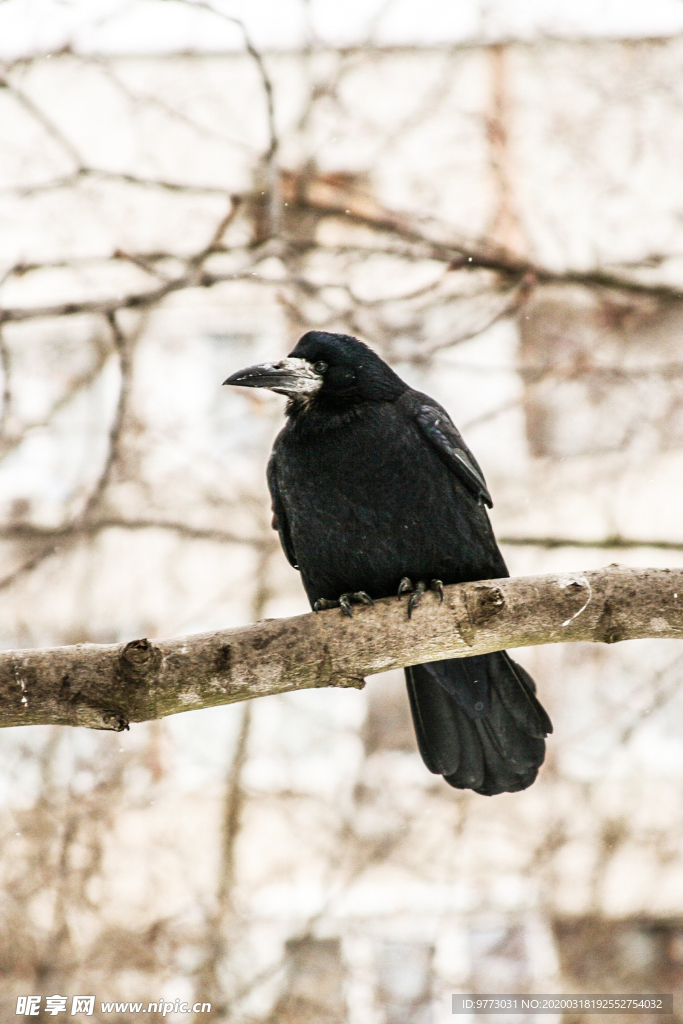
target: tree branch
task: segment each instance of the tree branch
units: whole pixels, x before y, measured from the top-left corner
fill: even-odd
[[[409,621],[405,603],[386,598],[348,618],[335,611],[260,622],[246,627],[158,642],[142,639],[119,645],[80,645],[59,648],[0,652],[0,726],[53,723],[119,731],[134,723],[186,711],[299,689],[330,686],[361,688],[366,675],[408,665],[451,657],[464,657],[507,648],[570,641],[614,642],[638,638],[683,638],[683,569],[637,569],[614,565],[597,571],[476,582],[446,587],[443,604],[430,594]]]
[[[672,551],[683,551],[683,541],[678,541],[662,539],[629,538],[618,535],[613,535],[601,538],[586,539],[557,536],[505,536],[497,535],[497,543],[504,546],[537,547],[547,549],[570,547],[590,549],[606,549],[610,550],[648,548]],[[0,528],[0,537],[2,532]]]

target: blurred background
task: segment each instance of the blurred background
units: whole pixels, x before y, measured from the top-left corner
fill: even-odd
[[[302,588],[271,531],[264,467],[285,401],[268,393],[220,389],[225,376],[248,364],[285,355],[309,327],[353,333],[370,343],[409,382],[445,404],[483,466],[495,503],[491,517],[512,574],[588,569],[612,564],[683,566],[683,1],[571,2],[563,0],[368,0],[341,5],[330,0],[1,0],[0,5],[0,549],[0,642],[7,648],[168,637],[307,611]],[[443,1024],[454,992],[683,992],[683,652],[674,641],[635,641],[608,647],[578,644],[521,651],[556,726],[538,782],[525,793],[488,798],[451,789],[422,766],[413,736],[401,672],[372,677],[363,691],[309,691],[181,715],[112,736],[80,729],[29,727],[0,732],[0,1004],[9,1020],[19,994],[96,994],[98,999],[211,1001],[211,1020],[233,1024]],[[101,1018],[126,1024],[134,1016],[120,1011]]]

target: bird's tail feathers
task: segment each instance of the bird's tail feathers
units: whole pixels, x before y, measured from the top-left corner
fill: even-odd
[[[454,659],[409,667],[405,670],[410,702],[419,748],[426,766],[435,774],[441,774],[450,785],[488,795],[525,789],[534,781],[545,756],[545,736],[553,731],[550,719],[535,695],[535,685],[528,673],[504,652],[495,653],[463,659]]]

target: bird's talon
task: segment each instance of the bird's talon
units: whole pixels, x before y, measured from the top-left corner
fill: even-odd
[[[444,599],[444,589],[442,581],[438,579],[433,579],[430,584],[430,589],[438,593],[439,597],[440,603],[442,603]]]
[[[329,599],[321,598],[315,601],[313,605],[313,611],[318,612],[329,609],[335,608],[339,608],[343,614],[349,617],[353,617],[352,604],[361,604],[370,606],[374,605],[374,601],[366,591],[359,591],[357,592],[350,592],[342,594],[339,599]]]
[[[412,593],[415,589],[413,584],[409,577],[403,577],[399,584],[397,595],[399,601],[404,593]]]
[[[353,616],[352,604],[374,605],[374,601],[366,591],[359,591],[357,592],[349,592],[342,595],[338,601],[343,613],[351,617]]]
[[[408,607],[408,618],[411,618],[413,609],[418,606],[426,589],[424,582],[420,581],[417,584],[409,600]]]

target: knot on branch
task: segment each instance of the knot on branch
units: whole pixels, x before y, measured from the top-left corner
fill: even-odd
[[[125,681],[136,683],[149,678],[150,674],[156,672],[161,664],[162,656],[160,649],[152,642],[146,638],[128,642],[123,648],[119,656],[119,675]]]
[[[624,632],[615,620],[616,616],[616,610],[611,600],[608,597],[604,602],[603,607],[595,632],[597,640],[609,644],[620,642],[625,636]]]
[[[505,605],[505,599],[503,593],[497,586],[485,586],[474,587],[473,592],[468,592],[466,600],[468,616],[472,625],[480,625],[486,622],[502,611]]]
[[[362,677],[346,675],[339,673],[333,673],[329,678],[327,685],[330,685],[341,688],[354,688],[360,690],[364,688],[366,684],[366,680]]]
[[[83,700],[79,694],[76,699],[81,698],[73,707],[74,719],[70,724],[102,731],[108,731],[121,732],[129,729],[129,721],[125,714],[120,711],[109,708],[96,707]]]
[[[101,711],[101,724],[97,727],[103,730],[120,732],[129,730],[129,723],[126,717],[121,713],[114,711]]]

